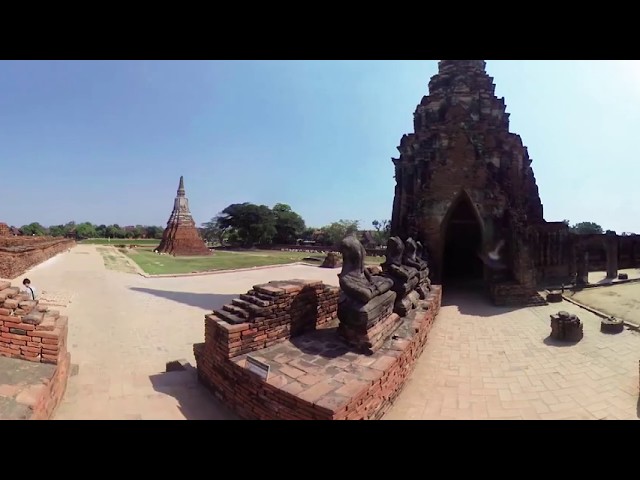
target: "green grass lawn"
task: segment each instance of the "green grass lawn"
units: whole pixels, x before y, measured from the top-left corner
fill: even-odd
[[[155,246],[159,245],[161,240],[157,239],[139,239],[135,240],[129,239],[113,239],[98,238],[94,239],[88,239],[82,240],[77,243],[82,244],[109,245],[128,245],[151,246]]]
[[[316,258],[321,260],[312,264],[320,265],[324,258],[323,254],[296,252],[266,251],[255,250],[234,252],[230,251],[216,251],[212,256],[184,257],[174,257],[167,255],[156,255],[151,249],[141,248],[139,249],[122,249],[125,253],[139,265],[149,275],[166,274],[177,274],[212,271],[229,270],[262,266],[289,264],[301,261],[305,258]],[[366,264],[378,264],[383,261],[383,257],[367,257]]]

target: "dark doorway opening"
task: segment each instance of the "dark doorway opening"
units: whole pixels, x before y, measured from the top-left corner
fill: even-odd
[[[467,196],[463,194],[451,211],[445,227],[445,246],[444,250],[442,280],[443,284],[470,287],[482,287],[484,283],[484,265],[480,257],[482,245],[482,229],[478,218]]]

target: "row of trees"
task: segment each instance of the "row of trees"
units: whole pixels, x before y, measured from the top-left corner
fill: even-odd
[[[289,245],[299,243],[313,243],[319,245],[335,245],[346,236],[360,230],[360,223],[356,220],[340,220],[319,228],[307,227],[302,217],[287,204],[279,203],[271,207],[246,202],[239,204],[231,204],[210,221],[203,224],[201,232],[206,241],[220,245],[235,245],[247,247],[272,244]],[[45,227],[36,222],[25,225],[19,229],[23,235],[49,236],[60,237],[73,235],[79,238],[106,238],[129,239],[140,238],[161,239],[165,227],[139,225],[122,227],[117,224],[107,225],[95,225],[89,222],[76,223],[72,221],[64,224]],[[371,225],[375,228],[368,233],[368,244],[385,245],[389,237],[391,223],[387,220],[374,220]],[[563,220],[577,234],[600,234],[605,233],[601,226],[593,222],[581,222],[571,225],[569,220]]]
[[[340,220],[320,228],[307,227],[302,217],[287,204],[279,203],[270,208],[264,205],[258,205],[247,203],[229,205],[215,217],[203,225],[203,236],[208,241],[222,245],[241,245],[247,247],[258,245],[276,244],[287,245],[304,242],[311,242],[321,245],[334,245],[349,234],[357,232],[360,226],[358,220]],[[372,222],[375,229],[375,241],[381,245],[386,243],[390,225],[388,221],[376,221]]]
[[[141,225],[122,227],[116,224],[110,225],[95,225],[89,222],[75,223],[73,221],[63,225],[54,225],[45,227],[36,222],[23,226],[19,229],[23,235],[28,235],[61,237],[73,235],[80,239],[87,238],[117,238],[122,239],[145,238],[160,239],[165,228],[157,226],[145,226]]]
[[[208,222],[204,223],[200,230],[205,240],[214,244],[249,247],[257,245],[267,245],[272,244],[289,245],[306,242],[321,245],[335,245],[346,236],[360,230],[360,223],[356,220],[340,220],[320,228],[307,227],[303,218],[287,204],[279,203],[271,207],[246,202],[239,204],[231,204]],[[127,239],[142,238],[161,239],[164,227],[139,225],[123,227],[116,224],[110,225],[95,225],[89,222],[78,223],[74,222],[46,227],[36,222],[20,227],[22,235],[54,236],[59,237],[72,235],[80,239],[91,238],[108,238]],[[386,244],[389,234],[390,222],[386,220],[375,220],[373,224],[374,230],[370,232],[371,242],[380,245]]]

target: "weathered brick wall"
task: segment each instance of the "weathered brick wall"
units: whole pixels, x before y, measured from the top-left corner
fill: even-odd
[[[0,223],[0,237],[7,237],[11,236],[11,232],[9,226],[5,223]]]
[[[319,281],[295,281],[273,282],[255,286],[245,294],[212,314],[205,316],[205,338],[215,350],[216,354],[224,358],[229,358],[271,346],[277,342],[319,327],[335,319],[337,314],[337,302],[339,291],[338,287],[328,286]]]
[[[19,293],[19,287],[11,286],[10,282],[0,281],[0,356],[56,365],[51,378],[44,379],[43,383],[32,387],[31,420],[50,419],[65,393],[70,370],[70,355],[67,350],[68,319],[54,310],[38,305],[38,301],[29,300],[28,296]]]
[[[369,386],[354,394],[349,405],[338,412],[334,412],[333,419],[359,420],[364,419],[381,419],[389,409],[404,387],[415,367],[417,360],[423,352],[427,342],[429,332],[441,307],[441,286],[434,286],[432,292],[423,308],[415,313],[404,335],[399,335],[397,339],[393,341],[383,357],[378,360],[384,369],[380,378],[370,382]]]
[[[230,359],[220,349],[211,333],[217,331],[219,323],[208,317],[205,321],[205,330],[209,329],[210,334],[205,336],[205,343],[194,344],[194,353],[197,362],[200,381],[242,418],[251,419],[327,420],[348,419],[379,419],[384,415],[404,386],[426,344],[428,334],[440,308],[441,300],[441,286],[434,286],[427,300],[421,303],[421,308],[413,312],[394,334],[394,339],[375,355],[379,357],[372,361],[372,368],[358,380],[347,385],[350,397],[345,404],[333,404],[330,396],[313,401],[305,400],[281,385],[278,375],[271,377],[265,382],[244,368],[241,355]],[[337,302],[335,295],[332,301]]]
[[[0,278],[12,279],[22,274],[31,268],[72,247],[76,244],[74,239],[68,239],[45,237],[9,237],[7,238],[0,238]]]
[[[37,301],[29,300],[27,295],[19,293],[20,289],[16,286],[12,287],[9,282],[0,281],[0,355],[37,362],[57,364],[66,356],[66,342],[68,327],[67,317],[61,315],[56,311],[39,306]]]
[[[71,365],[70,358],[70,353],[66,352],[60,358],[53,376],[49,381],[39,387],[38,395],[33,403],[31,420],[46,420],[51,419],[57,407],[60,403],[65,393]]]

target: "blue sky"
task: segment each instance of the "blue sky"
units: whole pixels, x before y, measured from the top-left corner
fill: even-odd
[[[36,220],[45,225],[75,222],[164,225],[170,213],[180,175],[184,175],[191,209],[197,224],[208,220],[231,203],[252,202],[271,206],[279,202],[290,204],[311,226],[322,226],[338,219],[359,219],[362,227],[370,227],[372,219],[390,219],[394,187],[392,160],[402,135],[412,130],[412,113],[423,95],[428,94],[428,81],[437,70],[437,61],[0,61],[0,162],[2,177],[0,221],[19,226]],[[495,79],[497,95],[505,97],[513,131],[521,136],[531,156],[547,220],[594,221],[611,230],[640,232],[640,202],[636,195],[640,181],[640,161],[636,144],[640,130],[640,61],[487,61],[487,72]]]

